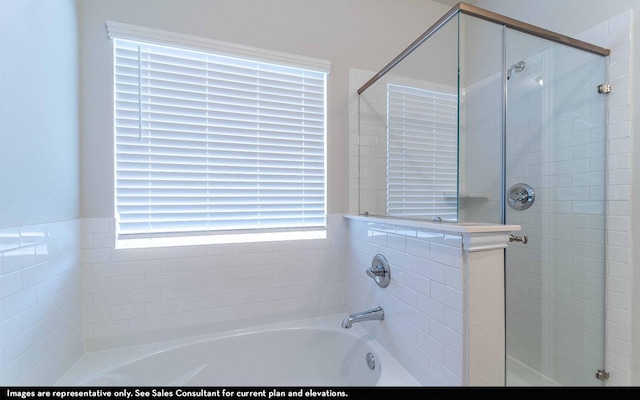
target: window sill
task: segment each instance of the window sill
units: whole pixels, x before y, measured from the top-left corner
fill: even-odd
[[[222,244],[245,243],[300,240],[325,239],[327,238],[326,228],[320,230],[280,232],[256,233],[247,233],[192,236],[163,237],[155,238],[144,238],[122,239],[116,240],[115,249],[127,249],[186,246]]]

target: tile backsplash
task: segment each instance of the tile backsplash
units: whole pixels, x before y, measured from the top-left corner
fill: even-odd
[[[81,304],[81,224],[79,220],[0,229],[0,385],[42,385],[53,384],[59,377],[82,353]]]
[[[158,340],[210,330],[229,329],[259,322],[277,322],[281,320],[310,317],[337,313],[345,311],[347,302],[346,241],[346,224],[340,215],[329,215],[327,219],[327,238],[317,239],[253,243],[240,243],[154,248],[116,249],[113,219],[87,219],[83,220],[84,240],[83,328],[87,349],[96,349],[151,340]]]
[[[385,323],[366,326],[386,347],[394,350],[394,354],[421,383],[427,385],[461,385],[463,381],[463,346],[462,239],[461,235],[350,220],[349,224],[350,252],[349,271],[351,285],[349,295],[350,313],[381,306],[385,311]],[[391,266],[391,284],[384,289],[378,287],[365,273],[374,255],[379,253],[384,254]]]

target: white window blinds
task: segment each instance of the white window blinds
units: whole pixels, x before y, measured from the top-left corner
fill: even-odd
[[[457,214],[457,96],[411,87],[389,84],[387,92],[388,121],[387,144],[387,211],[389,215],[404,217],[440,217],[444,220],[457,220]]]
[[[115,100],[116,210],[119,235],[145,236],[159,234],[322,227],[325,223],[325,72],[280,65],[248,59],[114,38]]]

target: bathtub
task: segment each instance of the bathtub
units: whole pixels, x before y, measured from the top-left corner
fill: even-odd
[[[252,328],[164,342],[133,346],[84,354],[58,381],[56,385],[69,386],[418,386],[419,384],[405,368],[357,323],[350,329],[339,328],[343,315],[332,316],[268,325]],[[363,324],[382,323],[379,321],[370,321]]]

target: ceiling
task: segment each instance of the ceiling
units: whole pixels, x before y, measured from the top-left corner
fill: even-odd
[[[476,2],[478,0],[434,0],[437,2],[448,6],[451,7],[455,6],[458,3],[462,1],[466,3],[472,4]]]

